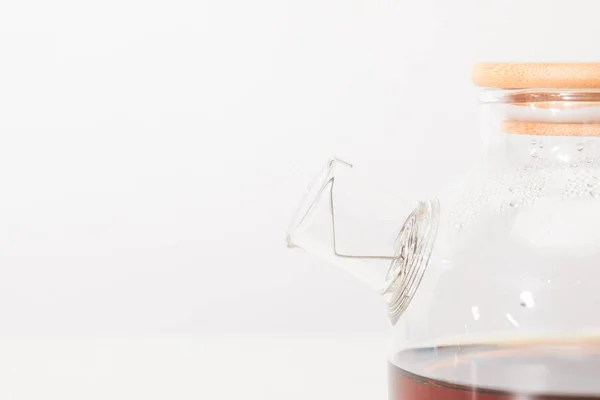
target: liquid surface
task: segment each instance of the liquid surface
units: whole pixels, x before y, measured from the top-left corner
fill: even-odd
[[[390,400],[446,400],[557,399],[600,399],[600,341],[589,342],[541,343],[524,343],[493,345],[450,346],[408,350],[397,354],[390,364]]]

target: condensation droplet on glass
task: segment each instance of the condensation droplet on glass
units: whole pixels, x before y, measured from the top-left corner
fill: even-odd
[[[532,293],[528,291],[523,291],[520,295],[520,301],[521,306],[527,308],[531,308],[535,306],[535,302]]]
[[[534,147],[537,143],[537,142],[534,138],[531,142],[531,143]]]

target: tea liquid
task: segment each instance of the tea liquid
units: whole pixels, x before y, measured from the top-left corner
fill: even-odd
[[[581,343],[570,342],[549,344],[520,343],[495,345],[448,346],[432,348],[415,349],[401,352],[396,355],[390,364],[390,400],[468,400],[580,399],[600,399],[600,340]]]

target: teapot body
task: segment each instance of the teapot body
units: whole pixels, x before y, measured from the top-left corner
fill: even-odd
[[[435,398],[517,398],[541,396],[600,396],[600,326],[600,204],[600,64],[543,64],[539,65],[487,64],[475,67],[475,82],[490,87],[481,93],[482,133],[486,147],[481,162],[465,177],[448,186],[436,199],[418,203],[386,201],[380,192],[362,187],[349,191],[335,189],[337,175],[330,170],[290,230],[290,243],[303,247],[355,272],[379,291],[388,306],[391,325],[390,399]],[[321,247],[315,246],[315,225],[321,233]]]

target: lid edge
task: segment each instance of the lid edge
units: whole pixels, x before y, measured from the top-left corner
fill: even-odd
[[[536,88],[569,89],[600,88],[600,63],[503,63],[481,62],[475,64],[472,71],[472,81],[476,86],[489,88],[512,89],[532,89]]]

